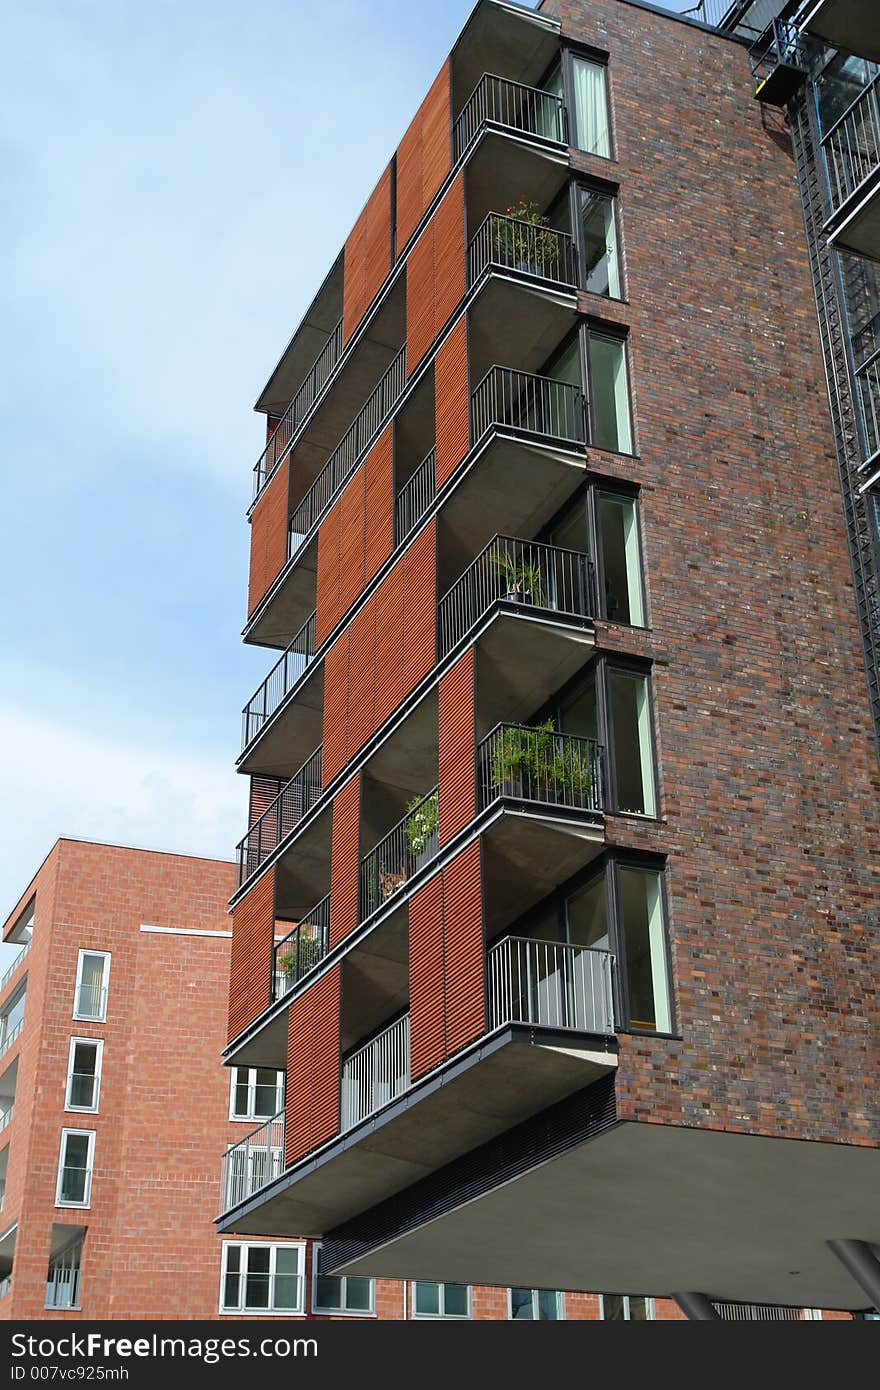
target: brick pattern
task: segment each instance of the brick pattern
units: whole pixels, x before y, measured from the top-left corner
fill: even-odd
[[[285,565],[287,556],[288,493],[289,483],[289,460],[285,459],[263,491],[251,515],[250,562],[248,596],[248,616],[252,615],[261,600]]]
[[[444,846],[474,818],[476,811],[475,699],[474,652],[470,648],[441,679],[438,692],[439,714],[439,843]]]
[[[410,253],[407,262],[407,371],[412,374],[465,295],[465,238],[464,179],[461,173],[452,184]]]
[[[232,944],[230,957],[228,1035],[230,1040],[235,1037],[260,1015],[270,1002],[271,975],[275,922],[274,900],[275,870],[270,868],[236,905],[232,913]]]
[[[445,483],[468,452],[470,443],[470,396],[467,345],[467,321],[464,315],[441,346],[435,357],[436,465],[436,482],[438,490]]]
[[[346,242],[344,256],[343,297],[343,343],[347,342],[360,323],[367,309],[389,274],[391,267],[391,226],[392,170],[390,164],[385,170],[367,202]]]
[[[402,140],[396,155],[396,244],[398,256],[402,252],[449,171],[451,166],[450,75],[450,65],[447,59]]]

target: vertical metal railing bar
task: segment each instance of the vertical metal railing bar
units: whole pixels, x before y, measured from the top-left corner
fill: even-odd
[[[594,739],[558,732],[548,724],[540,727],[499,723],[479,744],[477,751],[481,804],[483,809],[500,797],[589,811],[601,811],[604,801],[604,747]]]
[[[395,500],[394,517],[394,542],[395,548],[399,547],[410,534],[428,509],[436,494],[436,450],[432,449],[419,465],[403,487]]]
[[[279,1177],[284,1170],[285,1114],[282,1110],[252,1131],[240,1141],[228,1148],[221,1158],[221,1213],[229,1210]]]
[[[613,957],[610,951],[567,943],[508,936],[489,951],[488,962],[490,1028],[513,1022],[611,1036],[615,1032],[612,979]]]
[[[455,160],[459,159],[483,124],[490,122],[557,143],[565,143],[567,128],[565,107],[562,98],[552,93],[491,74],[482,75],[455,122],[453,144]]]
[[[297,923],[287,935],[274,945],[272,978],[273,998],[277,999],[290,990],[312,970],[329,952],[330,900],[329,893]]]
[[[514,269],[557,283],[576,284],[574,242],[569,234],[548,226],[541,226],[504,214],[488,213],[468,248],[468,286],[472,287],[484,272],[491,266]]]
[[[832,212],[836,212],[863,183],[880,168],[880,76],[878,74],[822,138],[821,144],[825,155],[829,181]]]
[[[32,943],[31,937],[22,947],[18,954],[0,979],[0,992],[4,988],[6,984],[11,977],[17,970],[22,961],[30,951]]]
[[[239,869],[239,887],[247,880],[317,802],[322,794],[322,745],[320,745],[282,789],[272,803],[260,815],[237,846],[237,858]]]
[[[359,877],[359,920],[363,921],[394,895],[414,873],[439,852],[438,819],[438,788],[436,787],[410,808],[405,815],[361,861]]]
[[[574,384],[497,365],[491,367],[474,391],[472,397],[475,438],[479,439],[492,426],[505,426],[548,437],[579,443],[586,441],[585,397],[582,390]]]
[[[407,1013],[350,1055],[343,1063],[341,1071],[341,1128],[346,1131],[370,1116],[410,1088],[410,1017]]]
[[[294,437],[327,381],[341,354],[343,322],[341,316],[304,381],[278,423],[254,469],[254,501],[258,496],[287,452]]]
[[[275,711],[289,692],[305,672],[315,655],[315,635],[316,613],[313,612],[277,661],[262,684],[244,707],[242,730],[242,752],[261,730],[265,722]]]

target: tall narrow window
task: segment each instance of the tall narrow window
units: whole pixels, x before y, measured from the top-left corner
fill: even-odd
[[[58,1178],[56,1193],[56,1205],[67,1206],[87,1207],[90,1201],[95,1134],[91,1131],[63,1129],[62,1134]]]
[[[627,994],[630,1025],[636,1028],[668,1033],[672,1031],[672,1020],[661,882],[659,872],[620,866],[618,871],[621,923],[624,946]]]
[[[535,97],[534,102],[534,133],[547,139],[559,142],[564,140],[564,131],[561,101]],[[563,83],[561,63],[557,63],[542,84],[541,90],[548,94],[548,98],[562,99],[563,93]]]
[[[103,1044],[102,1041],[72,1038],[70,1044],[65,1108],[69,1110],[94,1111],[98,1110]]]
[[[249,1244],[225,1243],[223,1247],[223,1263],[221,1285],[221,1310],[231,1312],[300,1314],[304,1312],[304,1247],[299,1244]]]
[[[608,690],[610,707],[615,794],[615,809],[621,812],[654,816],[656,812],[649,691],[647,675],[611,668],[608,674]]]
[[[601,563],[605,615],[610,621],[644,627],[644,609],[642,593],[642,578],[636,498],[599,492],[597,496],[598,527],[601,544]]]
[[[573,135],[577,148],[608,159],[611,153],[605,65],[573,55],[572,62],[572,74],[574,117],[574,130]]]
[[[615,219],[614,200],[609,196],[581,187],[578,190],[580,245],[583,279],[583,288],[592,293],[615,298],[621,298],[620,276]]]
[[[563,1320],[564,1316],[562,1295],[556,1291],[518,1288],[510,1288],[510,1320]]]
[[[106,1019],[107,999],[107,990],[110,966],[110,953],[97,951],[79,950],[73,1018],[102,1022]]]
[[[317,1313],[368,1315],[373,1312],[374,1302],[374,1288],[372,1279],[363,1277],[347,1276],[326,1276],[315,1273],[314,1285],[313,1311]]]
[[[591,333],[589,340],[591,433],[592,443],[597,447],[625,453],[632,453],[632,436],[625,343],[622,339]]]

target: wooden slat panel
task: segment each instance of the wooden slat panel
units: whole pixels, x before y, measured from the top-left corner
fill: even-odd
[[[269,1005],[274,937],[274,869],[270,869],[233,908],[231,945],[228,1026],[228,1040],[234,1038],[260,1015]]]
[[[330,946],[334,946],[357,927],[358,909],[359,837],[360,800],[360,775],[356,774],[333,798],[331,862]]]
[[[449,336],[440,347],[435,359],[436,443],[436,476],[438,490],[451,475],[469,450],[469,396],[466,316],[462,316]]]
[[[365,296],[366,274],[366,222],[364,209],[347,238],[344,250],[343,275],[343,344],[347,342],[362,319],[366,307]]]
[[[349,632],[345,631],[326,652],[324,668],[323,752],[322,759],[323,783],[325,788],[343,768],[347,760],[347,738],[349,695]]]
[[[362,592],[364,585],[364,575],[365,471],[364,466],[360,465],[339,497],[340,511],[339,609],[339,619],[343,617]]]
[[[441,845],[446,844],[472,820],[476,812],[474,694],[474,655],[471,647],[440,681],[438,699],[439,705],[439,841]]]
[[[402,140],[397,152],[396,208],[397,252],[401,253],[450,169],[450,70],[447,59]]]
[[[404,559],[400,558],[375,592],[376,616],[376,691],[375,724],[378,729],[402,702],[404,690]]]
[[[410,376],[433,343],[436,335],[434,307],[435,291],[435,219],[432,219],[419,238],[409,255],[406,267],[406,317],[407,371]]]
[[[286,563],[287,543],[289,462],[286,458],[262,493],[251,516],[251,533],[248,601],[248,615],[252,613]]]
[[[362,748],[374,731],[375,725],[375,654],[376,632],[374,595],[353,619],[350,630],[349,707],[347,757],[350,761]]]
[[[365,510],[366,514],[365,567],[364,581],[368,584],[391,554],[393,547],[393,426],[389,424],[371,449],[365,461],[366,483]]]
[[[357,220],[346,242],[344,258],[343,309],[343,343],[347,342],[358,326],[367,309],[389,273],[391,262],[391,171],[389,166],[384,172]]]
[[[411,1077],[415,1079],[439,1064],[446,1056],[442,888],[441,875],[437,874],[412,896],[409,906],[409,959],[411,1054]]]
[[[438,335],[465,295],[465,231],[464,184],[463,173],[458,176],[445,196],[432,220],[434,228],[434,337]]]
[[[443,896],[447,1055],[451,1055],[477,1038],[485,1031],[485,954],[481,898],[480,840],[466,847],[443,871]]]
[[[436,524],[433,519],[410,545],[404,556],[405,569],[404,592],[404,695],[410,693],[424,676],[433,668],[436,660]]]
[[[315,638],[318,647],[324,642],[340,620],[339,593],[339,574],[341,499],[337,499],[318,529],[318,545]]]
[[[292,1003],[289,1010],[286,1091],[285,1164],[290,1165],[333,1137],[339,1130],[339,1072],[340,972],[337,964]]]
[[[248,824],[252,825],[267,809],[275,800],[287,780],[285,779],[261,775],[255,775],[250,777],[249,807]]]

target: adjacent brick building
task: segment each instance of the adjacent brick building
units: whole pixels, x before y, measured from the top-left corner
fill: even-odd
[[[710,1314],[709,1300],[853,1307],[866,1297],[827,1243],[836,1238],[880,1243],[876,1212],[878,770],[801,209],[785,122],[755,100],[747,48],[737,39],[624,0],[550,0],[536,11],[480,0],[257,403],[269,425],[250,514],[253,561],[245,638],[282,653],[246,709],[240,770],[251,778],[251,825],[238,850],[227,1063],[287,1068],[286,1109],[235,1158],[252,1176],[229,1192],[224,1233],[321,1236],[327,1273],[638,1290]]]

